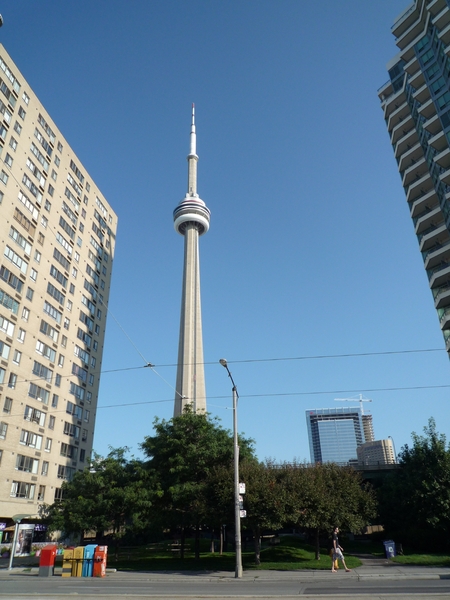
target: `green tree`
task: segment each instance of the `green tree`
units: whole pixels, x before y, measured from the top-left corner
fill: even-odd
[[[334,527],[338,525],[341,529],[357,533],[376,515],[376,498],[373,491],[369,485],[363,483],[360,474],[350,467],[342,467],[332,463],[307,465],[298,470],[297,488],[301,488],[298,492],[301,509],[298,514],[297,525],[308,529],[314,538],[316,560],[320,560],[320,536],[324,533],[330,534]]]
[[[195,555],[199,558],[199,528],[211,517],[210,486],[214,471],[219,466],[228,467],[233,462],[233,439],[231,433],[220,426],[217,419],[211,419],[208,414],[194,413],[188,407],[182,415],[173,418],[168,421],[156,419],[154,423],[155,435],[146,437],[141,447],[148,459],[147,467],[154,480],[158,482],[160,497],[155,503],[153,513],[163,527],[173,527],[181,530],[182,557],[186,528],[193,528],[196,532]],[[242,457],[253,455],[252,441],[240,438],[240,449]]]
[[[392,474],[380,490],[381,515],[386,528],[397,536],[401,536],[403,542],[409,543],[418,547],[425,546],[444,549],[449,546],[450,524],[450,449],[447,444],[446,435],[437,433],[434,419],[430,418],[422,436],[412,432],[412,446],[405,445],[399,454],[399,469]]]
[[[49,524],[51,530],[60,530],[68,534],[83,536],[87,531],[95,531],[99,538],[105,532],[111,533],[117,544],[127,532],[136,532],[142,530],[147,523],[149,512],[155,492],[148,473],[141,461],[134,458],[127,460],[126,455],[128,448],[112,449],[106,458],[95,454],[89,468],[75,473],[73,479],[62,484],[62,500],[43,507],[42,514]]]

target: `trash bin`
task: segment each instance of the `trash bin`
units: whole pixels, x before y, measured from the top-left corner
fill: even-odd
[[[386,555],[386,558],[392,558],[396,556],[397,555],[395,542],[392,540],[386,540],[388,541],[383,541],[384,546]]]
[[[95,549],[94,554],[93,577],[105,577],[106,573],[107,552],[108,546],[97,546]]]
[[[62,577],[72,577],[72,572],[74,553],[74,547],[64,549],[63,556]]]
[[[82,577],[92,577],[93,573],[93,569],[94,553],[97,546],[96,544],[89,544],[84,549],[84,557],[82,571]]]
[[[49,577],[53,576],[54,572],[54,567],[55,559],[57,552],[57,545],[48,545],[43,547],[40,554],[39,571],[39,576]]]

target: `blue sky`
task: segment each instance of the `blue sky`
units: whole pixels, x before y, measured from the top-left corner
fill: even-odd
[[[438,431],[449,434],[448,397],[449,385],[449,363],[376,92],[388,78],[385,66],[397,51],[389,28],[408,1],[306,0],[167,0],[64,0],[5,0],[0,7],[5,21],[0,33],[1,41],[119,217],[119,223],[94,448],[103,455],[110,447],[129,446],[137,455],[144,436],[152,433],[153,419],[172,417],[177,354],[183,251],[183,239],[173,230],[172,211],[186,192],[191,102],[196,104],[199,164],[199,193],[212,212],[210,231],[200,241],[205,369],[209,411],[231,429],[231,385],[218,359],[226,357],[239,391],[239,430],[255,440],[258,457],[280,460],[310,459],[305,416],[306,409],[348,405],[334,400],[362,395],[370,399],[376,438],[393,437],[398,450],[434,416]],[[435,348],[433,352],[382,354]],[[156,373],[143,366],[148,361],[156,366]]]

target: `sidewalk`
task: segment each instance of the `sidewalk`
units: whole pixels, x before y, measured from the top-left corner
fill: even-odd
[[[331,570],[306,570],[302,569],[289,571],[265,570],[244,570],[242,581],[285,581],[294,580],[298,582],[326,581],[335,580],[341,584],[345,580],[358,579],[356,580],[380,579],[411,580],[450,579],[450,568],[438,567],[422,567],[398,565],[394,563],[380,559],[375,565],[371,559],[369,564],[364,564],[348,573],[342,568],[336,573],[332,573]],[[108,569],[106,577],[111,580],[115,579],[157,581],[161,582],[170,581],[191,581],[194,577],[206,581],[213,581],[235,579],[234,572],[226,571],[166,571],[162,572],[148,571],[133,572]],[[38,576],[39,569],[36,565],[31,567],[15,563],[12,570],[8,571],[7,566],[0,565],[0,580],[13,575],[17,575],[34,577]],[[55,569],[55,576],[61,576],[62,568],[58,565]]]

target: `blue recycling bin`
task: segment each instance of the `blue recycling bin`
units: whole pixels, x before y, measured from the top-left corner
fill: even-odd
[[[93,568],[94,552],[97,546],[96,544],[86,545],[84,552],[83,564],[82,573],[82,577],[93,577]]]
[[[386,558],[392,558],[396,556],[397,555],[395,542],[392,540],[383,541],[383,542],[385,550]]]

